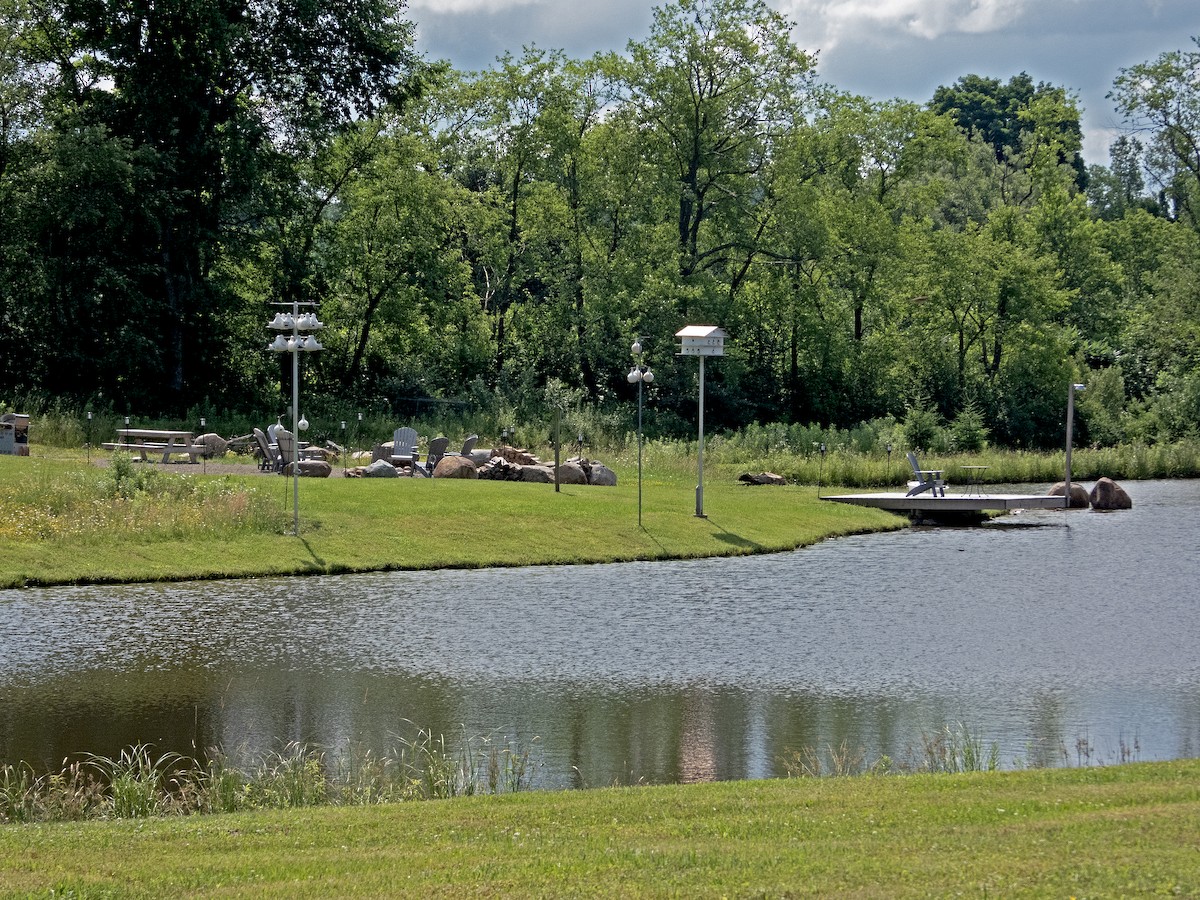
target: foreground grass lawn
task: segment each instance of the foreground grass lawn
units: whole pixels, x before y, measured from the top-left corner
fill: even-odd
[[[153,526],[127,530],[101,530],[60,539],[5,540],[0,560],[0,588],[41,584],[191,579],[453,567],[512,566],[714,556],[787,550],[833,536],[898,527],[905,521],[887,513],[821,501],[812,486],[747,487],[728,474],[705,479],[705,518],[695,517],[695,474],[650,475],[643,480],[643,529],[637,527],[637,472],[618,469],[620,484],[616,488],[543,485],[484,481],[409,479],[300,479],[301,536],[278,533],[227,534],[216,521],[212,530],[180,536],[168,528]],[[0,494],[19,499],[26,483],[30,492],[71,472],[90,471],[85,461],[0,456]],[[173,476],[192,478],[234,478],[277,496],[284,526],[291,527],[291,480],[271,475],[201,475],[198,466],[170,466]]]
[[[361,808],[312,809],[205,817],[0,827],[0,896],[380,897],[385,896],[652,896],[1057,897],[1200,896],[1200,761],[1096,768],[980,774],[804,779],[506,795]]]

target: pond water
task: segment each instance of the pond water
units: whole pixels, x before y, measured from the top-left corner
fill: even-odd
[[[0,761],[57,767],[66,756],[84,751],[110,755],[138,741],[193,755],[212,747],[250,758],[297,741],[341,752],[351,747],[386,752],[418,726],[453,739],[490,734],[534,749],[539,787],[772,777],[790,751],[847,747],[873,758],[919,759],[923,738],[960,725],[1000,748],[1001,765],[1070,765],[1195,756],[1200,749],[1200,482],[1127,482],[1135,508],[1121,512],[1024,512],[973,528],[919,528],[839,539],[787,554],[683,562],[246,580],[210,583],[0,591]]]

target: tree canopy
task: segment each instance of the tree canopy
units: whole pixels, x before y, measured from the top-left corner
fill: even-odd
[[[393,0],[250,3],[241,0],[0,0],[0,341],[22,350],[0,357],[0,394],[164,416],[200,407],[274,409],[286,376],[264,348],[271,301],[316,302],[329,327],[307,379],[317,398],[396,410],[410,397],[533,409],[549,393],[610,410],[633,396],[624,376],[628,343],[639,336],[657,375],[649,430],[679,432],[692,414],[694,370],[676,359],[673,335],[684,324],[722,324],[732,335],[728,357],[710,374],[709,414],[719,427],[761,422],[814,422],[848,428],[867,420],[900,421],[916,410],[1010,445],[1035,446],[1058,441],[1063,383],[1089,373],[1107,385],[1089,438],[1106,441],[1176,437],[1194,430],[1200,407],[1197,219],[1200,54],[1181,50],[1118,73],[1111,96],[1131,128],[1114,143],[1109,165],[1084,165],[1077,99],[1063,86],[966,74],[924,103],[856,97],[818,80],[816,58],[792,43],[793,24],[759,0],[677,0],[656,9],[648,34],[617,53],[580,60],[532,46],[475,73],[418,58],[403,7]]]

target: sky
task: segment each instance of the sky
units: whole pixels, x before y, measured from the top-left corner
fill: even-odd
[[[1122,126],[1106,96],[1121,69],[1152,60],[1168,50],[1196,50],[1191,36],[1200,36],[1200,3],[1195,0],[767,0],[768,4],[794,22],[793,43],[817,55],[818,78],[842,90],[879,100],[898,98],[926,103],[939,85],[951,85],[965,74],[1007,79],[1021,72],[1075,93],[1083,110],[1084,158],[1088,164],[1109,164],[1108,147]],[[624,51],[628,41],[647,37],[654,7],[666,0],[414,0],[409,0],[408,16],[417,24],[417,47],[429,59],[449,59],[458,69],[485,69],[506,51],[518,56],[524,46],[564,50],[570,57],[585,58],[599,51]]]

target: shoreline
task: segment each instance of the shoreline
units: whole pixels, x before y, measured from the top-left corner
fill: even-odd
[[[279,532],[232,533],[215,526],[145,528],[139,519],[132,528],[7,542],[5,558],[0,559],[0,588],[169,583],[263,577],[356,574],[395,571],[532,567],[725,557],[791,551],[832,537],[908,528],[908,521],[887,513],[826,503],[813,485],[747,486],[723,475],[705,479],[709,516],[694,517],[692,478],[669,472],[645,480],[645,527],[637,527],[637,481],[621,471],[617,487],[547,485],[446,479],[300,479],[300,536]],[[232,479],[267,491],[290,526],[293,499],[290,480],[259,471],[255,463],[146,463],[170,473]],[[0,495],[22,477],[54,481],[86,467],[103,469],[109,461],[33,459],[40,472],[26,465],[0,465]]]

